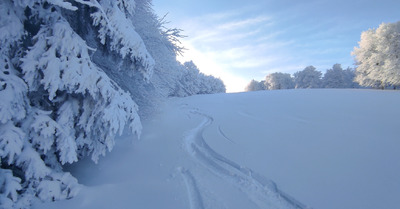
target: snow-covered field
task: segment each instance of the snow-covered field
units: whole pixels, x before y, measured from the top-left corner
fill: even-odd
[[[400,107],[400,91],[351,90],[293,90],[265,91],[245,93],[206,95],[171,99],[151,118],[143,121],[143,136],[138,140],[126,135],[119,139],[113,151],[99,161],[97,166],[87,159],[69,168],[83,186],[79,195],[71,200],[45,204],[37,203],[34,208],[173,208],[195,209],[204,208],[272,208],[359,209],[397,209],[400,204]]]

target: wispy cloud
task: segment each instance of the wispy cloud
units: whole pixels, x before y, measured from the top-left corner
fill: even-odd
[[[194,53],[189,51],[180,59],[192,60],[199,66],[201,70],[214,75],[222,74],[225,72],[237,77],[244,77],[247,79],[253,75],[259,74],[258,69],[271,65],[278,60],[284,59],[277,52],[279,48],[292,44],[291,41],[281,41],[277,39],[279,33],[271,29],[275,24],[274,17],[266,15],[260,15],[254,16],[250,12],[242,11],[240,12],[226,12],[219,14],[211,14],[190,19],[182,23],[184,29],[188,37],[185,41],[186,47],[197,51]],[[240,90],[237,83],[230,82],[225,80],[226,85],[230,91],[242,91],[246,84],[241,83]],[[208,70],[211,66],[211,62],[213,70]],[[208,68],[202,70],[202,66]],[[246,76],[243,72],[250,74]],[[229,86],[230,84],[236,86]]]
[[[252,18],[243,18],[241,13],[236,13],[236,15],[230,14],[231,19],[227,19],[223,18],[215,19],[215,16],[220,17],[224,15],[209,15],[188,20],[183,23],[183,27],[188,35],[189,37],[188,39],[193,42],[211,42],[226,41],[226,38],[228,38],[232,41],[241,39],[249,37],[260,33],[262,29],[272,24],[271,17],[267,16],[260,16]]]
[[[296,10],[296,8],[288,9],[288,13],[266,14],[259,10],[250,9],[230,11],[204,15],[187,19],[181,22],[180,26],[188,37],[184,41],[186,48],[191,49],[179,60],[193,60],[203,72],[221,77],[226,84],[229,91],[242,91],[245,85],[253,78],[257,79],[264,78],[268,73],[279,72],[293,73],[300,70],[309,65],[314,65],[319,70],[325,71],[329,66],[347,59],[343,58],[335,60],[339,53],[346,53],[340,57],[346,57],[348,52],[344,49],[339,35],[334,33],[339,31],[344,32],[332,17],[316,22],[309,14],[311,10],[306,6],[299,4],[298,8],[305,10],[299,14],[303,17],[309,15],[310,18],[299,23],[297,15],[289,13]],[[347,66],[348,62],[343,64]]]
[[[228,22],[218,26],[219,29],[226,30],[236,30],[242,28],[248,27],[254,25],[256,25],[264,23],[271,21],[272,18],[268,16],[260,16],[253,18],[249,18],[242,20]]]
[[[189,37],[184,40],[185,46],[191,50],[186,52],[185,57],[178,59],[194,60],[201,70],[209,74],[217,75],[224,79],[230,91],[243,90],[245,84],[243,80],[262,79],[269,73],[277,71],[291,73],[298,71],[309,65],[313,65],[319,70],[324,71],[336,63],[340,63],[343,67],[352,66],[353,60],[350,53],[358,43],[362,31],[377,27],[383,22],[393,22],[398,21],[398,9],[400,5],[400,1],[386,0],[377,1],[317,0],[292,1],[288,0],[246,1],[230,1],[226,0],[216,1],[199,1],[191,0],[187,1],[175,0],[169,1],[153,0],[166,8],[162,11],[170,11],[172,15],[177,14],[173,20],[175,27],[182,28]]]

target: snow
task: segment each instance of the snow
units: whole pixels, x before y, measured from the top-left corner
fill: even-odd
[[[290,208],[365,209],[374,208],[396,209],[400,203],[400,163],[400,146],[398,120],[400,113],[398,106],[400,99],[399,91],[307,89],[299,90],[263,91],[242,93],[205,95],[170,99],[150,118],[143,121],[143,131],[140,141],[127,133],[116,140],[116,144],[112,152],[95,164],[88,159],[73,164],[67,168],[77,178],[82,186],[80,193],[74,199],[50,203],[36,203],[33,208],[233,208]]]

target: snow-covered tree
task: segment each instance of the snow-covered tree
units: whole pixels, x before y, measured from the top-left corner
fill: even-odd
[[[166,23],[165,16],[161,18],[155,15],[151,7],[151,0],[136,0],[138,4],[136,5],[133,17],[135,19],[134,24],[136,30],[142,38],[149,52],[155,61],[154,74],[149,83],[154,86],[155,94],[163,97],[174,96],[187,96],[195,94],[225,92],[225,88],[221,80],[213,77],[203,75],[195,65],[191,62],[184,63],[183,65],[176,60],[176,55],[183,53],[183,47],[181,47],[179,39],[185,37],[181,34],[182,30],[175,28],[167,28]],[[145,92],[152,88],[143,89]],[[146,99],[153,96],[146,96]]]
[[[322,73],[321,72],[316,70],[316,68],[312,66],[309,66],[304,69],[304,70],[294,73],[295,88],[320,88],[321,86],[322,81],[321,80]]]
[[[136,3],[132,0],[106,1],[87,1],[77,0],[68,2],[60,0],[2,0],[0,4],[0,72],[0,164],[0,207],[27,208],[34,196],[44,201],[64,199],[73,197],[79,189],[76,179],[68,173],[63,172],[62,166],[67,163],[72,163],[89,154],[96,163],[100,156],[113,148],[115,135],[121,134],[126,125],[134,133],[140,136],[141,126],[137,106],[129,93],[123,90],[105,72],[100,63],[94,62],[93,54],[99,51],[110,51],[121,60],[120,65],[115,66],[114,71],[128,71],[132,74],[139,72],[148,81],[153,73],[154,61],[147,51],[142,39],[132,26],[132,16]],[[81,14],[87,11],[89,20],[85,19],[78,24],[90,23],[90,25],[71,24],[71,16]],[[100,43],[104,48],[99,50],[89,46],[83,38]],[[89,30],[93,34],[85,33],[80,30]]]
[[[355,74],[355,69],[348,67],[345,71],[344,69],[345,79],[346,88],[360,88],[360,86],[356,81],[355,83],[356,72]]]
[[[166,17],[160,18],[155,14],[151,7],[151,0],[136,0],[137,4],[133,16],[134,20],[133,25],[142,38],[149,52],[155,61],[154,74],[149,82],[154,88],[153,93],[157,94],[162,97],[177,96],[176,92],[182,91],[183,86],[178,82],[184,73],[184,67],[176,59],[176,55],[182,53],[183,48],[180,45],[179,38],[185,37],[181,34],[181,30],[175,28],[171,29],[166,27]],[[137,93],[141,94],[145,91],[148,91],[152,88],[146,88]],[[147,99],[154,96],[148,95]]]
[[[181,86],[175,88],[176,90],[173,96],[188,96],[198,94],[204,94],[223,93],[226,91],[225,86],[221,80],[212,76],[208,76],[201,73],[197,66],[192,61],[184,62],[183,68],[183,72],[177,84]]]
[[[292,89],[294,88],[294,84],[293,79],[290,74],[286,73],[283,73],[278,72],[267,75],[264,84],[266,90],[286,89]]]
[[[183,83],[181,79],[189,71],[176,60],[176,54],[181,53],[182,48],[177,43],[181,37],[179,29],[169,29],[164,27],[164,20],[157,17],[151,9],[151,0],[1,0],[0,5],[0,169],[0,207],[28,208],[31,200],[36,197],[44,201],[51,201],[70,198],[77,194],[79,186],[75,178],[63,171],[63,165],[75,162],[88,155],[95,162],[113,148],[115,137],[127,127],[139,137],[142,128],[139,117],[137,101],[141,104],[147,104],[149,97],[170,96],[176,89],[187,90],[192,82],[200,89],[193,93],[207,93],[224,92],[225,88],[221,80],[196,72],[192,81]]]
[[[216,77],[210,75],[206,75],[200,72],[199,77],[202,81],[202,85],[201,86],[203,87],[201,91],[196,94],[207,94],[224,93],[226,92],[226,88],[223,82],[220,78],[216,78]]]
[[[264,83],[266,81],[263,81],[259,82],[253,79],[254,80],[251,80],[249,84],[245,87],[245,91],[256,91],[265,90]]]
[[[328,69],[324,75],[323,80],[322,78],[323,87],[326,88],[354,88],[356,85],[353,81],[355,75],[353,71],[349,68],[345,70],[343,70],[340,64],[337,64],[333,65],[332,69]]]
[[[361,86],[366,86],[383,88],[389,86],[400,86],[400,21],[395,23],[383,23],[376,29],[371,29],[362,33],[360,42],[359,43],[359,47],[355,47],[352,53],[355,57],[356,63],[358,65],[356,69],[356,80]]]
[[[328,69],[324,75],[323,80],[322,78],[323,87],[326,88],[344,88],[345,83],[344,85],[345,76],[342,68],[340,64],[337,64],[333,65],[332,69]]]

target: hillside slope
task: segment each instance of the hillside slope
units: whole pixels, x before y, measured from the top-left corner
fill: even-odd
[[[267,91],[232,94],[219,94],[170,99],[151,119],[143,121],[143,133],[140,140],[134,139],[132,144],[132,136],[126,135],[118,140],[115,149],[96,165],[88,160],[73,165],[69,168],[83,186],[79,195],[71,200],[45,204],[37,203],[34,208],[250,208],[330,208],[355,209],[382,208],[393,209],[400,205],[400,163],[399,115],[400,91],[350,90],[325,90],[307,90]]]

